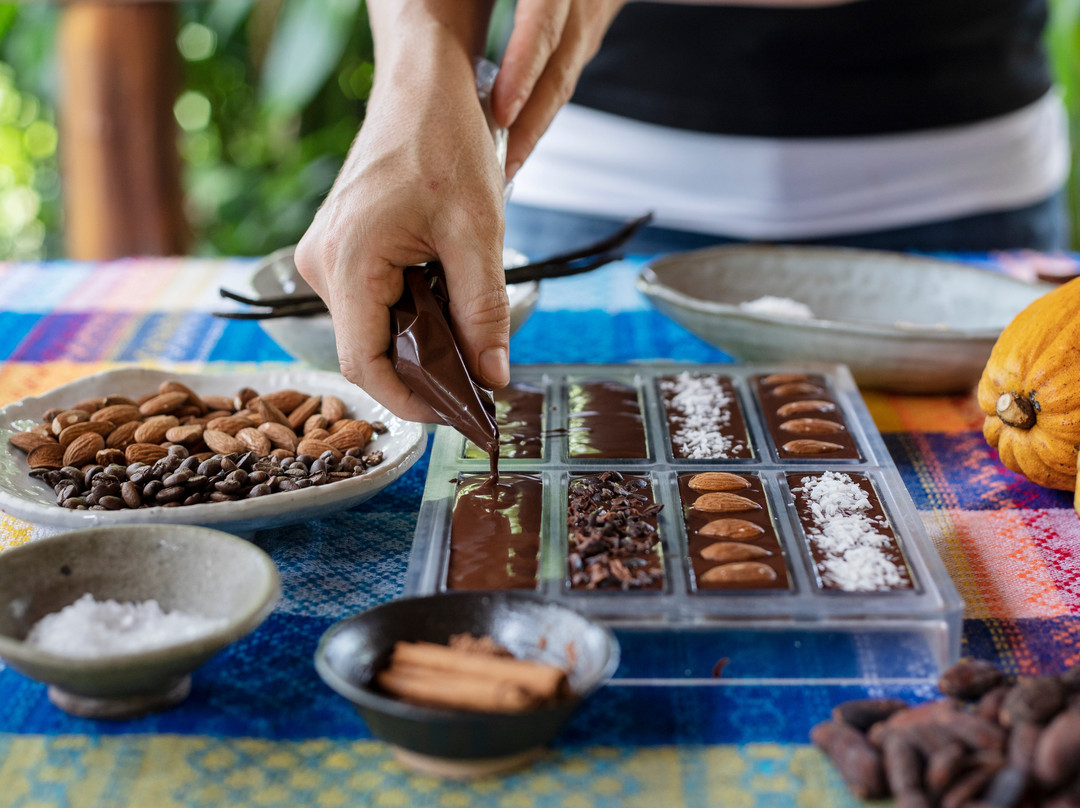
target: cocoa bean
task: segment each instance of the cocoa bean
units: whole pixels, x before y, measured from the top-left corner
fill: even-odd
[[[885,735],[882,745],[882,757],[888,786],[894,795],[900,795],[910,792],[920,792],[923,786],[921,757],[915,747],[907,741],[901,733],[893,731]]]
[[[1025,721],[1015,725],[1010,732],[1007,743],[1007,755],[1008,765],[1026,772],[1031,770],[1038,740],[1043,731],[1042,725],[1031,722]]]
[[[1066,689],[1060,680],[1054,677],[1039,676],[1024,678],[1018,681],[1005,697],[999,715],[999,722],[1007,727],[1022,721],[1029,721],[1042,724],[1046,723],[1065,707],[1066,697]]]
[[[978,699],[990,690],[1003,683],[1004,677],[1000,669],[992,663],[985,660],[973,659],[959,662],[944,672],[937,683],[942,694],[963,700],[973,700]]]
[[[997,773],[997,769],[986,767],[978,767],[965,774],[950,788],[944,794],[940,803],[940,808],[961,808],[981,794]]]
[[[1029,776],[1027,772],[1012,765],[1008,765],[1000,770],[994,777],[988,786],[982,798],[984,803],[995,808],[1015,808],[1022,803],[1029,786]]]
[[[872,725],[886,719],[894,713],[908,707],[907,703],[901,699],[881,698],[868,698],[848,701],[834,707],[832,714],[834,720],[841,721],[850,725],[863,732],[868,731]]]
[[[1080,773],[1080,711],[1068,710],[1060,714],[1050,722],[1039,738],[1035,750],[1033,761],[1033,773],[1038,782],[1049,791],[1055,790]]]
[[[886,795],[884,775],[880,756],[862,734],[848,724],[834,721],[828,721],[819,724],[812,729],[810,735],[811,740],[833,763],[853,794],[861,799],[877,799]]]
[[[928,756],[925,771],[925,781],[927,789],[931,795],[940,798],[962,773],[970,767],[966,748],[959,741],[950,741],[943,746],[936,750]]]
[[[1011,689],[1011,685],[999,685],[985,693],[979,700],[975,707],[975,714],[987,721],[996,722],[1000,714],[1001,707],[1007,694]]]

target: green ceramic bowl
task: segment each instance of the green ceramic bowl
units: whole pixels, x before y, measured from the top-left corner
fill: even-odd
[[[82,529],[35,541],[0,553],[0,657],[12,668],[49,686],[49,699],[68,712],[93,717],[125,718],[175,705],[190,692],[190,673],[227,645],[252,631],[270,614],[280,594],[280,576],[268,555],[251,543],[213,529],[181,525],[140,524]],[[151,650],[91,659],[74,659],[46,652],[24,641],[35,623],[44,616],[62,609],[88,592],[98,600],[137,602],[156,599],[162,608],[227,620],[224,626],[198,638]]]

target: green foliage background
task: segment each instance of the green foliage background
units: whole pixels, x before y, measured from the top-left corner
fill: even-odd
[[[361,122],[373,75],[372,44],[363,0],[214,0],[178,4],[181,19],[176,43],[185,68],[185,87],[174,108],[181,131],[181,153],[185,163],[186,206],[197,236],[193,253],[205,255],[261,255],[299,239],[333,180]],[[63,257],[62,227],[55,119],[57,88],[55,41],[59,3],[0,3],[0,258],[30,259]],[[1069,112],[1075,150],[1080,141],[1080,0],[1050,0],[1052,18],[1046,37]],[[500,42],[512,19],[513,0],[498,0],[490,42]],[[1075,244],[1080,238],[1080,175],[1075,171],[1068,187]]]

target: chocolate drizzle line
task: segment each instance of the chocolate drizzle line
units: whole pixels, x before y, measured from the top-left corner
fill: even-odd
[[[595,476],[585,475],[572,478],[569,489],[567,518],[569,547],[568,570],[572,589],[659,589],[662,585],[663,575],[661,547],[656,527],[657,515],[664,505],[653,502],[650,482],[646,478],[609,471]]]

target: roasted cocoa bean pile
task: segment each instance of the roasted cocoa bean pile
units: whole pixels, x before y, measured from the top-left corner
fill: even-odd
[[[649,486],[645,478],[627,477],[613,470],[599,475],[575,478],[570,486],[567,520],[570,547],[568,560],[572,585],[590,589],[613,587],[627,589],[653,586],[662,580],[663,572],[656,560],[654,550],[659,540],[654,519],[664,506],[651,503],[651,499],[640,492]]]
[[[832,719],[814,726],[810,739],[831,759],[853,794],[863,800],[894,796],[897,808],[984,806],[999,808],[1067,808],[1080,805],[1080,665],[1059,676],[1022,677],[1010,682],[993,663],[970,659],[945,671],[938,684],[943,698],[913,707],[897,699],[862,699],[839,704],[832,712]]]
[[[165,381],[156,390],[136,399],[116,395],[84,400],[67,409],[53,409],[43,414],[41,424],[11,436],[9,443],[26,453],[31,476],[53,487],[57,504],[65,508],[107,510],[229,501],[320,485],[356,476],[383,460],[382,452],[365,449],[375,435],[387,432],[385,425],[350,418],[341,399],[288,389],[262,395],[247,387],[232,396],[199,395],[178,381]]]

